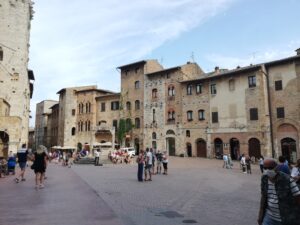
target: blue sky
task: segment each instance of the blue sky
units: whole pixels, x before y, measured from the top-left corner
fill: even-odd
[[[300,1],[296,0],[150,0],[88,0],[74,0],[70,1],[53,0],[49,1],[36,1],[34,8],[36,12],[32,22],[31,35],[30,58],[29,67],[34,70],[36,80],[34,93],[31,105],[32,115],[35,116],[35,104],[46,99],[58,99],[56,92],[62,88],[76,86],[97,84],[99,88],[120,91],[120,76],[115,67],[143,59],[157,59],[165,68],[183,64],[194,59],[204,71],[209,72],[216,66],[224,68],[234,68],[238,65],[242,66],[276,59],[294,55],[294,50],[300,47],[300,30],[298,14],[300,7]]]

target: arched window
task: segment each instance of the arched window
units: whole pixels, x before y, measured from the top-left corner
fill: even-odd
[[[80,126],[80,122],[78,122],[78,131],[80,132],[81,131]]]
[[[135,102],[135,110],[139,110],[140,108],[140,102],[141,101],[137,100]]]
[[[135,81],[135,89],[139,89],[140,87],[140,81]]]
[[[158,92],[156,88],[154,89],[152,89],[152,98],[155,99],[159,96],[157,96],[157,92]]]
[[[153,110],[153,122],[157,121],[156,120],[156,112],[154,108]]]
[[[135,128],[139,129],[140,127],[140,119],[139,118],[135,118]]]
[[[88,125],[87,121],[85,121],[85,131],[87,131]]]
[[[154,141],[157,137],[156,133],[154,131],[152,134],[152,139],[154,139]]]
[[[76,128],[74,126],[71,131],[72,136],[74,136],[76,132]]]
[[[186,137],[190,137],[190,130],[186,130]]]
[[[167,130],[166,135],[175,135],[175,132],[172,130]]]
[[[192,85],[191,84],[187,86],[187,95],[192,95]]]
[[[168,96],[171,96],[169,97],[174,96],[175,96],[175,87],[172,85],[171,84],[168,88]]]
[[[80,125],[80,131],[83,131],[83,122],[81,120]]]
[[[126,102],[126,108],[127,110],[131,110],[131,103],[130,102]]]
[[[0,61],[3,61],[3,50],[0,46]]]

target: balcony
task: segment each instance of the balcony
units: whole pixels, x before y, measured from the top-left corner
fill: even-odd
[[[168,126],[169,125],[175,124],[175,119],[168,119],[167,122]]]

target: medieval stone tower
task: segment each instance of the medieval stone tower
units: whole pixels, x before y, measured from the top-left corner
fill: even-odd
[[[30,80],[34,80],[33,72],[28,70],[30,25],[33,14],[32,6],[33,2],[30,0],[0,0],[0,156],[6,155],[8,151],[16,152],[21,145],[28,142],[29,117],[30,109],[30,100],[33,90],[33,85]]]

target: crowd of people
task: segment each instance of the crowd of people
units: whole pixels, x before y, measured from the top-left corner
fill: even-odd
[[[166,151],[163,152],[163,153],[158,150],[156,151],[151,148],[146,148],[146,151],[140,150],[139,154],[136,160],[136,161],[138,165],[138,170],[137,177],[139,182],[148,181],[152,181],[152,175],[157,174],[161,174],[167,175],[168,173],[168,157]],[[162,165],[163,167],[163,174],[162,171]],[[156,167],[155,165],[156,162]]]
[[[132,161],[131,156],[129,155],[127,150],[123,150],[119,149],[118,150],[114,150],[109,152],[108,157],[110,161],[114,164],[123,163],[130,164]]]

